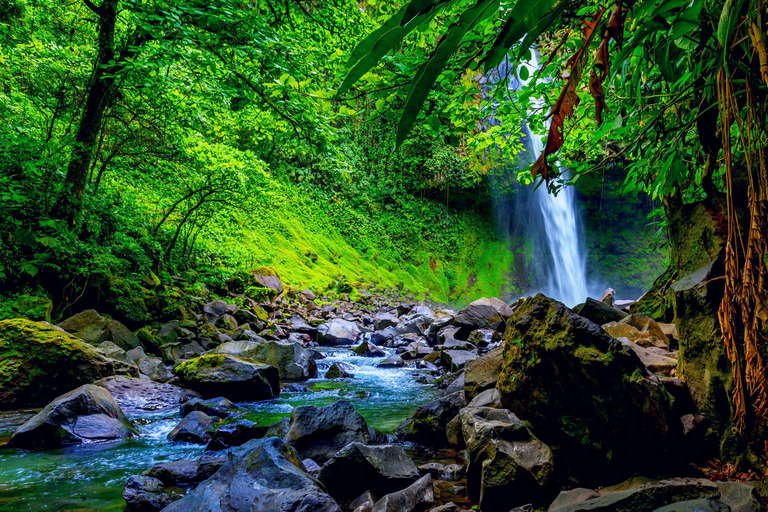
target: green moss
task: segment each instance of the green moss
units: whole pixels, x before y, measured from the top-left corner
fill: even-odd
[[[55,397],[80,385],[94,381],[114,373],[115,369],[112,362],[104,358],[88,344],[48,324],[36,322],[26,319],[0,320],[0,406],[7,407],[34,406],[43,405]]]

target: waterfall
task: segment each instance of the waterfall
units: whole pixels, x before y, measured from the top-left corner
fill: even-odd
[[[543,257],[534,258],[534,269],[539,278],[539,287],[527,292],[540,291],[570,307],[584,301],[588,295],[586,268],[586,253],[582,239],[582,230],[573,187],[567,186],[561,188],[556,195],[549,193],[544,184],[534,191],[534,185],[529,185],[515,194],[514,214],[510,214],[510,205],[496,208],[497,217],[503,222],[502,227],[506,230],[508,239],[513,228],[534,243],[534,252]],[[542,137],[537,135],[526,122],[523,128],[528,163],[535,161],[543,151]],[[522,64],[529,70],[528,77],[533,77],[539,68],[538,57],[534,51],[531,61]],[[502,73],[506,73],[508,63],[504,62],[497,71],[496,77],[489,77],[488,82],[495,82]],[[527,80],[521,83],[512,78],[508,83],[511,89],[516,90],[527,84]],[[544,101],[531,99],[535,106],[541,108]],[[563,170],[565,178],[568,170]]]

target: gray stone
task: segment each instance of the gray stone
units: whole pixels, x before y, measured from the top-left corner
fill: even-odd
[[[401,447],[392,445],[369,446],[359,443],[350,443],[335,454],[323,467],[318,477],[330,494],[338,501],[344,503],[349,502],[366,490],[377,496],[381,496],[404,488],[416,481],[420,476],[417,468]]]
[[[344,400],[339,400],[332,405],[321,407],[308,405],[295,407],[292,412],[290,419],[290,426],[284,440],[291,444],[303,458],[310,458],[321,464],[325,463],[338,451],[350,443],[355,442],[366,444],[370,441],[370,436],[366,422],[360,414],[356,412],[350,403]]]
[[[197,410],[193,410],[183,418],[179,424],[167,435],[169,441],[176,442],[185,442],[199,444],[207,444],[211,437],[213,432],[213,421],[209,415]]]
[[[483,512],[506,512],[509,508],[508,496],[514,496],[518,503],[540,500],[550,485],[554,469],[554,456],[549,447],[536,438],[520,420],[508,410],[485,407],[475,408],[468,407],[461,410],[462,431],[468,454],[467,484],[469,496],[478,502]]]
[[[423,511],[430,507],[434,502],[434,491],[431,476],[427,475],[418,480],[410,486],[400,491],[383,496],[372,508],[372,512],[402,512]]]
[[[317,338],[317,342],[322,346],[351,345],[356,343],[358,338],[362,332],[356,323],[349,321],[337,318],[318,326]]]
[[[226,461],[218,471],[181,499],[170,504],[165,510],[171,512],[241,510],[299,512],[340,512],[338,505],[322,488],[318,481],[303,469],[301,459],[294,449],[279,439],[270,437],[252,441],[231,450]]]
[[[135,432],[129,421],[107,390],[96,385],[86,384],[57,398],[17,429],[9,440],[9,445],[22,448],[43,447],[51,447],[121,439],[132,436]]]
[[[145,476],[139,476],[135,475],[129,477],[124,487],[123,495],[129,512],[150,512],[159,511],[169,505],[171,501],[169,496],[165,493],[165,489],[161,481],[156,478]]]

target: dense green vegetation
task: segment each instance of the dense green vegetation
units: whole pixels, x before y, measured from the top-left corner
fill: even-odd
[[[394,107],[400,93],[392,88],[333,100],[355,34],[372,30],[388,3],[361,11],[353,1],[307,9],[298,5],[251,9],[232,2],[211,6],[186,2],[157,4],[105,2],[100,8],[87,2],[54,3],[7,0],[0,7],[1,92],[0,169],[2,211],[0,273],[5,290],[35,289],[51,295],[57,312],[71,306],[114,277],[126,278],[132,287],[153,273],[166,283],[172,273],[193,269],[223,283],[236,270],[270,264],[290,283],[322,289],[342,281],[404,288],[445,301],[498,293],[513,260],[488,218],[489,203],[481,166],[465,147],[482,142],[474,132],[471,81],[439,98],[456,112],[451,120],[437,120],[423,127],[400,153],[392,154]],[[400,75],[416,57],[405,55],[385,75]],[[97,35],[109,25],[110,15],[117,19],[109,47]]]

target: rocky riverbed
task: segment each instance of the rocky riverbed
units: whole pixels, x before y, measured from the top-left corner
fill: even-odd
[[[282,284],[264,277],[274,295],[259,303],[244,295],[212,300],[186,299],[178,317],[134,330],[93,310],[85,310],[55,325],[21,319],[0,321],[1,384],[0,440],[8,443],[0,451],[0,510],[256,510],[453,511],[475,507],[487,512],[542,509],[557,512],[584,510],[762,510],[756,484],[705,481],[688,463],[704,463],[707,452],[707,418],[694,408],[683,380],[676,377],[675,327],[592,299],[572,310],[541,295],[509,304],[497,299],[480,299],[458,311],[390,298],[364,295],[359,301],[318,299],[311,291],[282,290]]]

